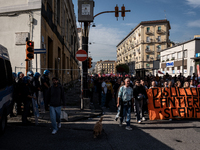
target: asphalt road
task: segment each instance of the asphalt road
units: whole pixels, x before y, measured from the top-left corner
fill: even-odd
[[[123,150],[168,150],[172,149],[181,150],[198,150],[200,146],[200,125],[199,120],[181,120],[171,121],[167,120],[163,121],[146,121],[141,124],[137,124],[135,121],[135,116],[132,114],[131,126],[134,130],[130,131],[125,130],[125,125],[121,127],[118,126],[119,121],[114,121],[114,117],[116,113],[106,108],[103,121],[103,127],[104,131],[98,138],[94,139],[93,136],[93,129],[95,122],[100,118],[90,118],[86,120],[75,122],[63,122],[61,128],[56,135],[52,135],[51,132],[52,131],[50,122],[48,121],[41,123],[37,126],[23,126],[18,122],[9,122],[7,129],[4,135],[0,137],[0,150],[37,150],[47,150],[57,150],[70,149],[77,150],[81,149],[88,150]]]

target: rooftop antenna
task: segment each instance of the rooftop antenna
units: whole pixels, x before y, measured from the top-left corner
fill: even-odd
[[[165,17],[165,21],[167,19],[166,16],[166,11],[164,9]]]

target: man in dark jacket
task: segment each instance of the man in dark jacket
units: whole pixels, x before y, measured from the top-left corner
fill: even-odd
[[[143,101],[146,97],[147,99],[147,94],[145,89],[142,85],[141,87],[140,80],[137,79],[135,82],[135,85],[133,89],[133,96],[135,100],[136,111],[137,115],[137,122],[140,123],[141,123],[140,116],[140,109],[142,113],[142,119],[145,120],[144,115],[144,111],[142,111],[143,105]]]
[[[52,134],[56,134],[59,127],[60,129],[61,127],[60,115],[61,113],[61,105],[65,106],[65,100],[64,91],[61,85],[59,84],[58,83],[58,78],[54,77],[52,78],[53,84],[54,85],[50,87],[48,91],[48,97],[47,95],[49,102],[50,106],[49,111],[50,109],[50,117],[53,129]],[[56,122],[58,123],[58,128],[56,123]]]

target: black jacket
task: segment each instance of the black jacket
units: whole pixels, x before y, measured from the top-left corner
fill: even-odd
[[[48,90],[48,96],[47,96],[50,106],[57,107],[61,106],[61,105],[65,106],[66,105],[65,102],[65,98],[64,91],[61,85],[60,86],[59,83],[57,87],[51,86]]]
[[[144,86],[137,86],[135,85],[133,89],[133,97],[137,100],[139,99],[137,98],[140,93],[142,94],[145,99],[147,99],[147,94]]]

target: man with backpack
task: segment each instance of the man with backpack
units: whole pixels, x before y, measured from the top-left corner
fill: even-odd
[[[53,129],[52,134],[56,134],[58,130],[58,128],[61,128],[61,122],[60,118],[61,112],[61,105],[65,106],[65,100],[64,91],[62,87],[58,82],[58,78],[54,77],[52,78],[53,86],[51,86],[48,90],[48,94],[47,98],[49,102],[50,107],[49,108],[50,113],[50,117]]]
[[[121,105],[122,115],[121,113],[120,117],[121,115],[120,122],[119,126],[122,126],[122,122],[124,117],[126,117],[126,121],[127,125],[125,129],[130,130],[132,130],[131,126],[130,128],[131,112],[131,108],[133,105],[133,90],[130,86],[130,80],[131,79],[127,78],[125,80],[125,85],[120,87],[118,95],[117,108],[119,105],[121,100]]]

